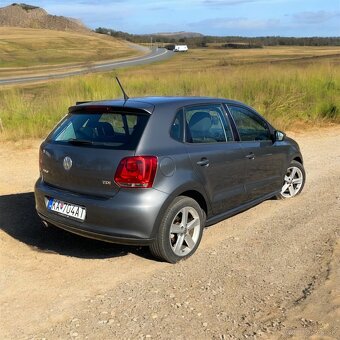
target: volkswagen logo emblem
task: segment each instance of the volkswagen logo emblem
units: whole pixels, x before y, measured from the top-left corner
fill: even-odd
[[[63,166],[66,171],[69,171],[71,169],[72,165],[72,159],[68,156],[66,156],[63,161]]]

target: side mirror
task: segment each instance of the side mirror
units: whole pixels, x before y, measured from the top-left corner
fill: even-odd
[[[284,132],[277,130],[275,132],[275,141],[283,141],[286,135]]]

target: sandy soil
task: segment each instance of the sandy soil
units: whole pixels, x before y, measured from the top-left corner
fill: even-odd
[[[33,184],[38,175],[38,140],[16,144],[4,143],[0,145],[0,260],[1,267],[0,288],[0,339],[129,339],[159,338],[166,339],[234,339],[247,338],[340,339],[340,267],[339,263],[340,255],[340,127],[334,127],[308,133],[292,134],[300,143],[305,160],[307,182],[303,193],[295,199],[282,201],[269,200],[247,211],[206,229],[199,249],[193,257],[175,265],[154,261],[147,248],[120,246],[85,239],[54,228],[43,228],[34,210]]]

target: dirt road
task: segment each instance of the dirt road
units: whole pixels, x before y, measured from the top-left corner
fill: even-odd
[[[38,173],[37,142],[19,145],[0,144],[0,259],[1,267],[0,290],[0,339],[42,338],[51,339],[134,339],[155,338],[174,339],[283,338],[340,339],[340,264],[340,245],[338,241],[340,230],[340,126],[303,134],[292,135],[299,141],[305,160],[307,182],[303,193],[295,199],[283,201],[269,200],[245,212],[206,229],[199,250],[192,258],[175,265],[158,262],[152,259],[147,249],[113,245],[85,239],[57,229],[44,229],[34,211],[33,185]]]

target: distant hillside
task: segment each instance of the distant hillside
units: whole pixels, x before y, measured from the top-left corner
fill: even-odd
[[[80,21],[75,19],[62,16],[57,16],[48,14],[45,10],[39,7],[29,5],[20,3],[22,4],[12,3],[14,4],[4,7],[0,8],[0,26],[4,26],[28,28],[48,29],[53,30],[66,31],[89,32],[89,29]]]
[[[340,37],[283,37],[277,36],[255,37],[229,36],[206,36],[199,33],[188,32],[144,34],[130,34],[126,32],[101,27],[97,27],[94,32],[126,40],[138,44],[150,44],[151,40],[156,44],[171,44],[172,46],[175,44],[186,44],[190,48],[205,48],[209,47],[214,48],[241,48],[246,46],[248,48],[259,48],[265,46],[340,46]],[[167,45],[163,47],[171,47]]]

